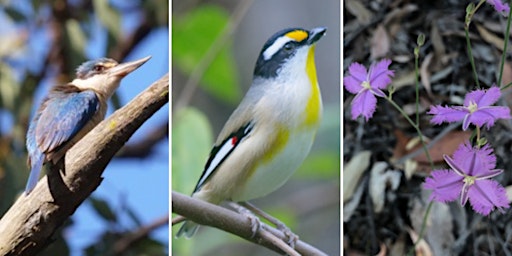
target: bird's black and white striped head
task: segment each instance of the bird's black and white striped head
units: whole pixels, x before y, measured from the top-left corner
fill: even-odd
[[[287,63],[293,63],[293,60],[300,51],[303,54],[307,54],[307,50],[311,47],[325,34],[326,28],[320,27],[309,31],[301,28],[291,28],[282,30],[273,35],[264,45],[261,51],[256,64],[254,72],[254,77],[273,78],[277,77],[280,70]]]

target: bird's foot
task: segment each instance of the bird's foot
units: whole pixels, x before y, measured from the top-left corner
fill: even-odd
[[[275,224],[277,229],[283,233],[285,237],[284,241],[292,248],[295,248],[295,246],[299,238],[299,236],[294,233],[283,223],[279,221],[277,222],[280,222]]]
[[[262,224],[258,217],[254,215],[255,214],[246,208],[236,203],[230,201],[229,205],[234,208],[237,212],[244,216],[248,218],[251,224],[251,229],[252,233],[251,238],[255,237],[258,232],[262,226]]]
[[[267,213],[248,202],[243,202],[240,204],[244,207],[243,208],[249,211],[252,213],[256,214],[267,220],[275,226],[279,231],[283,232],[284,236],[285,236],[284,241],[293,248],[298,240],[298,235],[294,234],[285,224],[276,218]]]

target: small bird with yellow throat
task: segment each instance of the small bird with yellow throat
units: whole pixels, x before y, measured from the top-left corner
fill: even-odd
[[[322,100],[318,83],[314,58],[315,45],[325,34],[326,28],[320,27],[309,30],[298,28],[284,29],[273,35],[264,45],[257,60],[254,72],[252,85],[239,105],[231,115],[219,134],[194,191],[191,197],[215,204],[219,204],[224,201],[243,202],[264,196],[274,191],[283,185],[300,165],[309,153],[322,117]],[[177,237],[183,235],[190,237],[195,234],[199,226],[191,221],[185,221],[178,232]]]

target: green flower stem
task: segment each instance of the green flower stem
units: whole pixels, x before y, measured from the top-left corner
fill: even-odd
[[[418,46],[415,50],[415,82],[416,104],[416,125],[419,125],[419,78],[419,50],[420,46]]]
[[[507,20],[507,27],[505,33],[504,41],[504,45],[501,62],[500,65],[500,69],[498,81],[498,86],[501,87],[502,77],[503,75],[504,65],[507,53],[508,47],[508,43],[509,39],[511,22],[512,12],[512,8],[510,8]],[[510,84],[506,86],[507,88]]]
[[[476,137],[477,135],[477,140],[476,140],[479,144],[481,137],[480,127],[478,126],[476,126],[476,135],[477,133]]]
[[[476,12],[486,1],[487,0],[480,0],[480,1],[475,8],[472,9],[471,12],[466,15],[465,26],[465,27],[469,27],[471,20],[473,16]]]
[[[474,60],[472,53],[471,42],[470,43],[469,33],[469,29],[466,25],[465,27],[465,35],[466,39],[468,56],[470,61],[474,77],[477,88],[480,89],[479,81]]]
[[[432,169],[434,169],[434,165],[425,142],[423,138],[424,137],[418,125],[411,119],[409,117],[401,107],[392,100],[391,95],[387,96],[389,97],[385,97],[388,102],[395,107],[410,124],[413,128],[414,127],[417,132],[421,142],[423,149],[430,164]]]
[[[512,86],[512,82],[510,83],[509,83],[503,87],[502,86],[501,91],[505,90],[506,89],[511,86]]]
[[[480,1],[476,7],[471,10],[471,12],[466,15],[465,25],[464,27],[466,40],[468,56],[471,64],[474,77],[477,88],[480,89],[480,86],[475,64],[473,55],[472,54],[472,49],[469,34],[469,26],[471,22],[471,20],[473,16],[480,7],[486,0],[480,0]]]

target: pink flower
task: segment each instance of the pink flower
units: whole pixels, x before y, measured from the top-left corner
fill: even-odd
[[[510,10],[508,4],[504,4],[501,0],[487,0],[487,4],[488,3],[493,6],[496,11],[506,16],[507,16]]]
[[[391,60],[385,59],[377,63],[371,65],[368,72],[367,72],[365,67],[359,63],[352,63],[349,67],[349,75],[343,78],[344,86],[347,91],[356,95],[351,104],[351,109],[352,119],[355,120],[358,116],[363,115],[367,121],[372,117],[376,107],[377,100],[375,96],[384,97],[386,96],[382,89],[384,89],[391,83],[391,79],[394,75],[394,71],[387,69],[391,63]]]
[[[428,114],[433,114],[434,116],[430,122],[434,124],[440,124],[443,122],[452,122],[463,121],[463,130],[467,130],[470,123],[471,123],[481,128],[485,124],[488,129],[493,126],[496,120],[500,118],[507,119],[511,118],[510,114],[510,110],[508,107],[498,106],[490,106],[498,101],[501,95],[500,89],[494,86],[487,90],[476,90],[471,92],[466,95],[463,106],[445,107],[440,105],[432,106]]]
[[[472,147],[469,142],[461,144],[454,154],[452,158],[444,154],[444,159],[451,169],[439,170],[435,170],[431,173],[431,177],[428,177],[423,185],[423,188],[433,190],[429,200],[435,200],[441,202],[455,201],[460,195],[460,203],[463,207],[469,199],[472,208],[477,212],[483,215],[487,215],[496,208],[503,212],[505,208],[509,208],[509,202],[506,195],[505,189],[497,182],[489,179],[502,173],[502,169],[495,169],[496,158],[493,154],[493,150],[487,145],[481,148]]]

